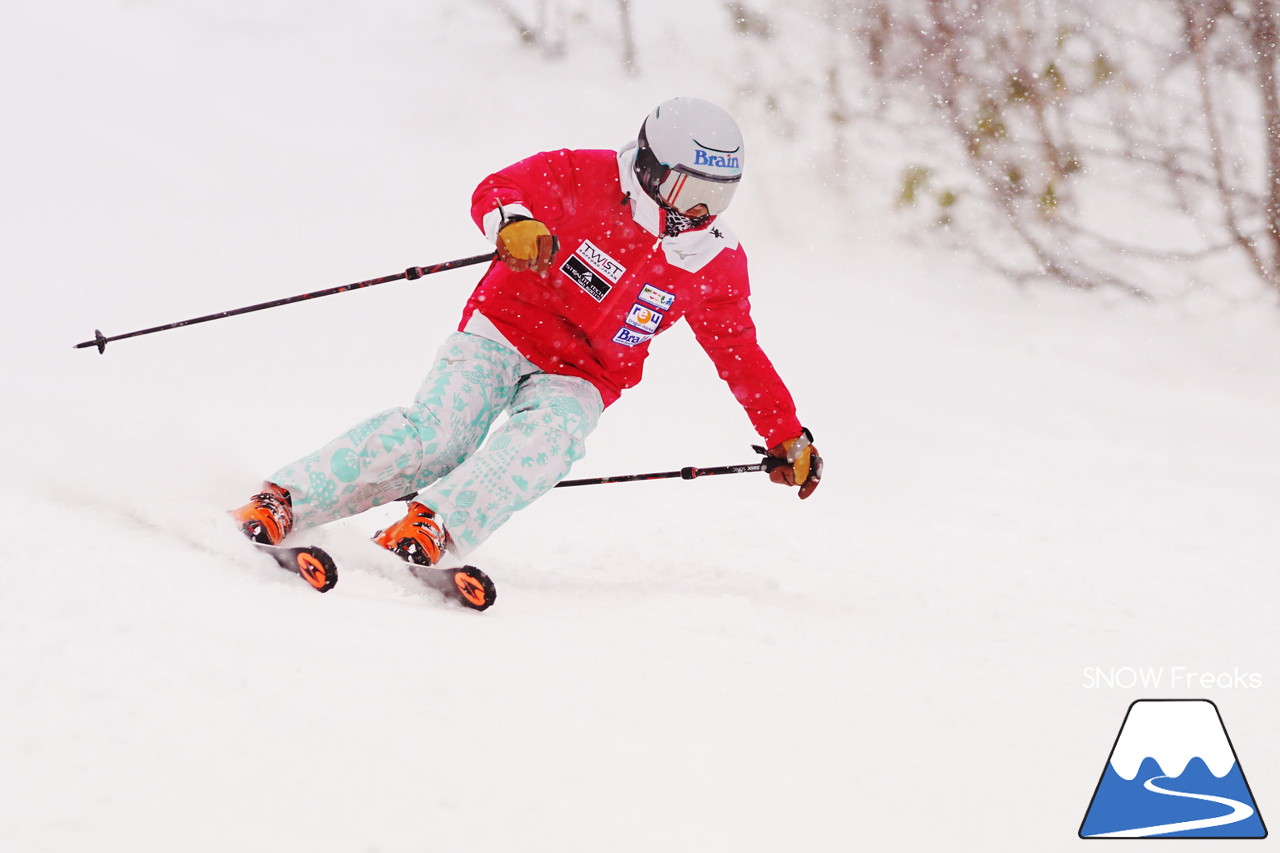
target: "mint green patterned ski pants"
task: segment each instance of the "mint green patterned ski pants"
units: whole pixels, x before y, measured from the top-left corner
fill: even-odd
[[[391,409],[372,416],[318,450],[282,468],[268,479],[290,491],[295,513],[295,529],[304,529],[361,512],[418,491],[418,500],[439,513],[459,556],[468,554],[515,513],[554,487],[585,452],[585,437],[595,428],[603,408],[598,390],[584,379],[543,373],[517,352],[483,337],[460,332],[450,335],[438,352],[436,362],[409,407]],[[484,441],[498,416],[505,410],[510,417]]]

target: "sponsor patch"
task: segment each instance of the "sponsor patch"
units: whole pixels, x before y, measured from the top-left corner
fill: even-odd
[[[739,169],[741,164],[740,159],[731,152],[708,151],[698,147],[695,151],[695,165],[705,165],[718,168]]]
[[[584,240],[575,253],[581,257],[596,271],[615,284],[627,270],[605,252],[601,250],[588,240]]]
[[[655,333],[664,316],[662,313],[644,305],[637,303],[632,307],[627,318],[627,324],[648,333]]]
[[[670,309],[675,300],[675,295],[659,289],[650,284],[646,283],[639,295],[638,299],[666,312]]]
[[[608,294],[612,288],[611,284],[587,265],[578,255],[574,254],[569,257],[561,267],[560,271],[590,295],[595,301],[602,302]]]
[[[632,347],[650,340],[654,335],[641,333],[624,326],[620,328],[613,338],[613,342],[626,346]]]

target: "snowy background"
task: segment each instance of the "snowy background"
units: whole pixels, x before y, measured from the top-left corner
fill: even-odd
[[[1280,380],[1280,315],[1264,304],[1150,305],[1056,289],[1016,289],[958,256],[902,236],[875,150],[858,151],[848,195],[836,198],[752,107],[733,100],[736,58],[718,4],[650,3],[637,23],[642,74],[624,76],[605,34],[552,63],[520,47],[514,32],[487,4],[16,0],[0,10],[0,161],[4,482],[0,501],[0,848],[13,851],[1050,850],[1070,848],[1129,701],[1148,696],[1209,697],[1218,703],[1265,821],[1280,813],[1276,619]],[[488,172],[542,148],[621,146],[653,105],[677,93],[712,97],[744,116],[749,175],[729,217],[751,254],[760,332],[829,465],[822,488],[806,503],[755,475],[559,491],[520,515],[472,557],[498,581],[499,603],[483,615],[461,610],[412,585],[364,540],[396,512],[382,509],[307,535],[342,560],[341,584],[324,597],[250,553],[222,519],[266,474],[383,407],[407,403],[476,279],[468,269],[110,345],[105,356],[70,348],[98,328],[113,334],[487,251],[466,212],[471,188]],[[608,411],[575,477],[750,461],[751,427],[683,326],[655,342],[645,382]],[[1088,686],[1086,667],[1166,667],[1153,689]],[[1257,688],[1170,684],[1169,667],[1261,674]]]

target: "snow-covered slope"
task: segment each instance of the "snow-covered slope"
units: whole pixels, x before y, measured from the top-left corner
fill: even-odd
[[[751,475],[560,491],[525,511],[473,556],[500,584],[499,604],[484,615],[456,610],[414,586],[364,541],[392,508],[314,532],[345,568],[339,588],[322,597],[250,554],[220,520],[265,474],[379,408],[407,401],[475,280],[467,270],[113,344],[104,356],[70,349],[98,328],[116,333],[485,251],[465,208],[483,174],[539,148],[621,145],[653,103],[680,92],[732,102],[732,75],[717,58],[715,16],[676,28],[690,4],[664,4],[641,23],[641,76],[623,76],[603,35],[554,64],[525,51],[486,4],[182,3],[9,3],[0,14],[0,85],[8,114],[2,149],[4,482],[0,492],[0,836],[9,850],[1049,850],[1069,847],[1132,691],[1083,689],[1082,668],[1170,664],[1261,672],[1259,690],[1214,691],[1264,813],[1280,787],[1274,661],[1280,321],[1263,308],[1142,306],[1056,291],[1016,291],[956,258],[896,238],[893,220],[869,189],[837,204],[763,127],[732,219],[752,257],[760,331],[829,464],[822,488],[807,503]],[[750,461],[751,427],[684,329],[655,344],[645,382],[608,412],[575,476]]]

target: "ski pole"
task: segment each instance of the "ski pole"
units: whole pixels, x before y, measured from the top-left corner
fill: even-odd
[[[95,330],[94,339],[75,344],[73,348],[96,347],[102,355],[108,342],[154,333],[294,303],[404,279],[415,280],[424,276],[466,266],[489,262],[497,258],[497,252],[424,266],[407,268],[404,272],[248,306],[113,336],[104,336],[100,330]]]
[[[780,464],[786,464],[785,460],[770,458],[757,463],[704,468],[690,466],[674,471],[639,474],[621,475],[561,481],[554,488],[558,488],[626,482],[631,482],[678,478],[688,480],[706,476],[768,471]]]
[[[689,480],[704,476],[770,471],[779,466],[788,464],[782,458],[768,457],[759,462],[739,465],[702,468],[690,466],[674,471],[639,474],[621,475],[561,481],[553,488],[559,488],[625,482],[631,482],[677,478]],[[396,499],[400,501],[412,501],[419,495],[418,491]]]

